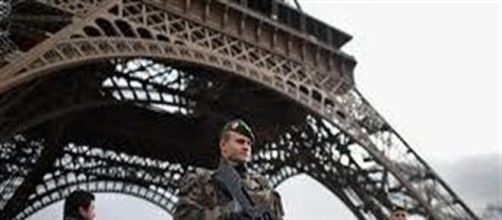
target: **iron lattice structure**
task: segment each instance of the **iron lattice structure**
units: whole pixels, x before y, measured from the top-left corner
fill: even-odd
[[[172,213],[179,180],[184,173],[197,166],[216,167],[219,152],[215,148],[219,129],[226,120],[236,117],[244,118],[258,131],[254,157],[254,168],[265,174],[275,186],[295,175],[306,174],[321,183],[333,193],[360,219],[384,219],[393,205],[404,205],[414,215],[429,219],[478,219],[475,215],[447,185],[372,107],[356,89],[353,76],[356,59],[340,50],[342,46],[351,39],[350,35],[327,25],[281,1],[259,0],[252,1],[230,0],[21,0],[1,2],[10,12],[2,17],[1,24],[9,27],[11,40],[16,46],[0,59],[0,219],[24,219],[39,210],[65,197],[72,189],[83,188],[95,192],[117,192],[142,198]]]

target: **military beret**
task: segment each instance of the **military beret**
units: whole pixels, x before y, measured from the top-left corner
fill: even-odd
[[[253,142],[255,141],[255,137],[251,129],[243,120],[239,119],[234,119],[236,120],[232,120],[226,123],[221,132],[221,134],[223,134],[228,131],[233,131],[238,133],[247,137]]]
[[[395,205],[393,206],[392,207],[392,212],[402,211],[406,211],[406,209],[404,207]]]

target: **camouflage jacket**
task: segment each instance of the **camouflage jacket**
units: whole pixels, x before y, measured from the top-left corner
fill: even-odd
[[[235,203],[228,198],[216,184],[212,177],[213,171],[198,168],[195,173],[190,173],[184,176],[180,184],[179,192],[178,196],[179,200],[174,211],[174,220],[226,220],[235,207]],[[259,207],[267,208],[273,212],[278,218],[278,220],[282,220],[284,214],[281,200],[279,195],[274,189],[265,177],[246,169],[240,174],[243,178],[242,183],[253,201]]]

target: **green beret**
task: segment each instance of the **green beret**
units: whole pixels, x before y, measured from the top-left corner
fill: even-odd
[[[406,209],[405,208],[401,206],[393,205],[392,208],[392,212],[402,211],[406,211]]]
[[[223,134],[228,131],[233,131],[238,133],[247,137],[253,142],[255,141],[255,137],[251,129],[243,120],[239,119],[234,119],[236,120],[232,120],[226,123],[222,130],[221,134]]]

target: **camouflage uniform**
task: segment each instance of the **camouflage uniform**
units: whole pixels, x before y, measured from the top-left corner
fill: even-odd
[[[178,196],[179,200],[176,208],[174,212],[174,220],[224,220],[229,218],[235,208],[235,203],[228,198],[216,184],[212,176],[213,171],[202,169],[197,169],[196,174],[192,173],[188,174],[182,179]],[[242,184],[246,189],[251,198],[258,207],[263,207],[273,211],[278,218],[278,220],[282,220],[283,214],[283,210],[281,200],[279,194],[273,188],[266,178],[250,170],[244,166],[236,167],[236,169],[242,177]]]

